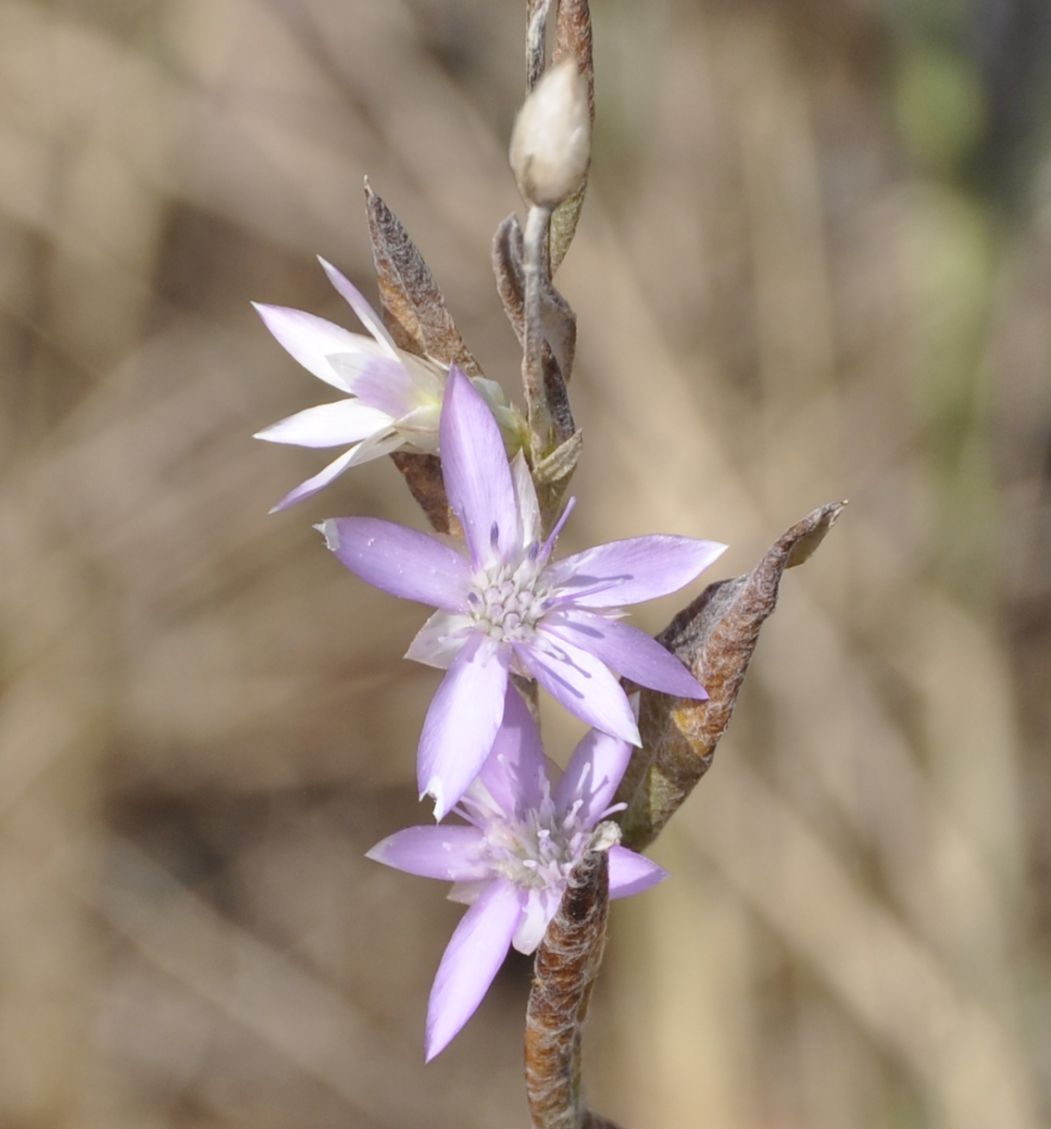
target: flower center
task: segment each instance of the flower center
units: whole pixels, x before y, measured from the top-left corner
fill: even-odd
[[[590,832],[578,821],[578,804],[560,820],[548,795],[539,809],[526,812],[524,819],[490,823],[486,829],[485,854],[493,870],[523,888],[554,889],[564,886],[574,868],[580,860],[588,843]]]
[[[535,561],[527,558],[515,567],[501,565],[476,575],[467,598],[469,611],[476,627],[498,642],[525,642],[532,639],[537,624],[549,607],[547,590],[538,583],[538,572]]]

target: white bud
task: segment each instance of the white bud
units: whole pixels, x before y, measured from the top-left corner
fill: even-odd
[[[526,99],[515,122],[510,145],[510,163],[523,197],[529,204],[553,208],[576,190],[584,179],[590,156],[590,122],[586,82],[573,59],[567,59],[546,72]]]

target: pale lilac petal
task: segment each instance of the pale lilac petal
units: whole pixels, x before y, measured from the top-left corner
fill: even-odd
[[[467,642],[448,670],[428,709],[419,745],[417,770],[420,794],[433,796],[435,803],[435,819],[440,820],[456,804],[481,769],[492,747],[503,713],[508,674],[504,656],[488,639],[476,636]]]
[[[472,905],[488,887],[492,880],[491,876],[481,880],[456,883],[452,886],[446,896],[447,900],[464,905]]]
[[[560,639],[547,636],[542,627],[537,636],[543,639],[543,646],[515,646],[515,653],[518,660],[545,689],[575,715],[595,727],[636,745],[640,743],[637,723],[626,696],[618,681],[596,657]]]
[[[426,622],[414,638],[404,657],[411,660],[440,669],[447,669],[475,628],[474,620],[467,615],[436,611]]]
[[[669,594],[688,584],[724,552],[727,546],[719,543],[669,535],[652,535],[608,543],[573,555],[550,565],[548,575],[554,587],[561,589],[567,602],[587,607],[621,607]]]
[[[385,838],[366,852],[366,857],[396,869],[419,876],[455,882],[479,880],[488,876],[489,866],[479,857],[485,839],[478,829],[470,826],[450,825],[446,826],[416,826],[405,829]]]
[[[609,895],[611,899],[626,897],[643,891],[665,879],[668,875],[667,871],[643,856],[620,845],[615,845],[609,849]]]
[[[512,945],[516,951],[528,955],[534,952],[542,941],[548,926],[557,912],[564,891],[562,886],[537,888],[525,891],[526,896],[520,921],[512,939]]]
[[[489,887],[467,911],[454,932],[441,960],[429,998],[425,1040],[426,1058],[429,1062],[446,1047],[477,1009],[506,956],[522,910],[522,895],[516,886],[504,880],[494,880]]]
[[[519,527],[511,474],[500,429],[484,400],[464,374],[454,364],[448,378],[440,423],[440,448],[445,486],[450,505],[461,521],[474,562],[479,566],[505,557],[515,545]]]
[[[273,442],[320,448],[352,444],[378,432],[389,432],[393,422],[391,415],[352,399],[311,407],[258,431],[253,437]]]
[[[364,346],[370,352],[375,349],[373,342],[313,314],[286,307],[253,303],[254,307],[271,333],[295,360],[319,379],[346,392],[352,391],[351,386],[329,361],[328,356],[335,353],[353,354],[362,352]]]
[[[485,788],[504,813],[511,817],[518,811],[538,808],[542,800],[547,782],[546,762],[537,725],[521,696],[509,681],[506,692],[504,714],[490,753],[478,776],[478,783]]]
[[[527,547],[534,543],[540,544],[542,531],[541,518],[537,496],[531,473],[523,453],[519,452],[511,462],[512,480],[519,517],[519,542],[522,547]]]
[[[401,359],[394,359],[380,352],[380,347],[370,340],[362,338],[371,348],[354,353],[331,354],[327,359],[333,371],[337,373],[351,392],[364,402],[395,417],[401,416],[417,404],[412,376]]]
[[[380,436],[367,439],[349,449],[315,475],[298,485],[269,510],[271,514],[279,512],[318,493],[351,467],[385,455],[403,445],[402,437],[396,435]]]
[[[592,613],[573,609],[567,611],[550,613],[544,620],[544,629],[595,655],[612,670],[640,685],[676,696],[694,699],[707,699],[707,693],[682,662],[648,634],[628,624]]]
[[[393,340],[379,316],[357,288],[334,266],[319,256],[319,261],[333,286],[348,303],[361,322],[369,331],[378,344],[393,358],[397,359],[399,354]],[[335,353],[340,350],[330,350]]]
[[[367,582],[396,596],[455,612],[463,609],[470,578],[467,562],[456,550],[427,534],[380,519],[351,517],[326,520],[318,527],[325,537],[327,546],[348,569]]]
[[[632,747],[628,742],[593,728],[578,744],[564,773],[555,786],[553,796],[559,813],[564,815],[575,803],[580,803],[580,820],[586,827],[594,826],[607,811],[627,767],[632,753]]]

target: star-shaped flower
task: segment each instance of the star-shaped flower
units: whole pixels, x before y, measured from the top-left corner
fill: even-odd
[[[635,718],[616,676],[680,697],[705,698],[705,690],[681,662],[645,633],[620,621],[623,606],[671,593],[691,581],[726,549],[723,544],[660,534],[613,542],[551,562],[555,540],[573,502],[549,537],[542,541],[537,494],[522,454],[509,465],[499,428],[488,406],[466,377],[454,365],[447,382],[440,422],[441,457],[446,493],[465,533],[467,554],[432,536],[375,518],[333,518],[319,525],[328,545],[349,570],[387,592],[439,608],[412,642],[406,657],[448,670],[429,708],[421,737],[417,766],[420,793],[433,796],[438,820],[456,803],[484,763],[499,726],[510,672],[534,679],[579,718],[605,732],[637,744],[639,736]]]
[[[308,408],[259,431],[254,437],[274,442],[321,448],[350,445],[346,451],[317,474],[290,491],[270,512],[278,512],[317,493],[351,467],[403,448],[416,453],[434,453],[438,447],[438,423],[448,368],[432,359],[413,355],[397,347],[380,318],[357,289],[331,263],[319,259],[330,280],[372,336],[367,338],[307,312],[279,306],[253,304],[269,330],[294,359],[319,379],[346,394],[349,398]],[[525,427],[519,413],[509,405],[497,383],[478,377],[475,383],[514,443]]]
[[[592,729],[577,747],[564,774],[545,758],[535,722],[515,689],[507,687],[502,723],[488,759],[454,811],[466,820],[466,825],[416,826],[395,833],[371,848],[367,857],[412,874],[454,882],[449,898],[471,906],[454,932],[442,958],[430,996],[426,1029],[426,1057],[429,1062],[451,1041],[478,1007],[511,946],[526,955],[535,951],[559,905],[569,877],[588,845],[593,827],[614,810],[609,805],[630,759],[630,744]],[[644,890],[666,877],[666,872],[648,859],[617,844],[609,849],[609,897],[618,899]]]

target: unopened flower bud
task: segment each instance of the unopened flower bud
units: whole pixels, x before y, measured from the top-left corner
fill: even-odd
[[[510,147],[510,163],[522,195],[529,204],[544,207],[554,207],[573,193],[583,180],[590,159],[590,121],[586,81],[572,59],[567,59],[546,72],[524,102],[513,129]]]

